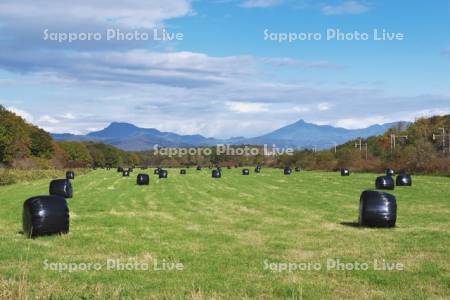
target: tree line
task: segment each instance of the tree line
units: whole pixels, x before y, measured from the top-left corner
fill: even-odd
[[[127,152],[110,145],[96,142],[54,141],[49,133],[27,122],[22,118],[0,106],[0,166],[23,169],[81,168],[90,167],[141,166],[181,167],[201,165],[202,166],[246,166],[259,164],[271,167],[299,167],[309,170],[320,170],[333,171],[345,166],[355,171],[380,172],[389,167],[410,172],[433,174],[450,175],[450,116],[438,116],[420,119],[407,126],[400,126],[388,130],[385,134],[364,139],[356,139],[331,149],[325,149],[320,151],[306,150],[295,151],[292,155],[277,155],[269,156],[263,155],[262,146],[253,146],[262,150],[256,155],[229,155],[219,154],[214,146],[209,149],[208,154],[190,154],[179,156],[169,156],[155,153],[155,151]]]

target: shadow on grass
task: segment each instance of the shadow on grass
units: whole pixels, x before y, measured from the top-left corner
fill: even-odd
[[[340,222],[340,224],[346,226],[356,228],[361,228],[360,224],[357,222]]]

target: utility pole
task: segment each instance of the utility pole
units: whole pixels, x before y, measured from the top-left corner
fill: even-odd
[[[408,140],[408,136],[398,136],[395,134],[391,134],[390,136],[391,152],[396,148],[397,141],[398,139],[402,140],[400,139]]]
[[[368,158],[368,144],[366,141],[365,146],[365,159],[367,162]]]
[[[444,155],[445,153],[445,147],[446,149],[445,140],[445,132],[446,132],[445,128],[438,128],[438,130],[442,131],[442,135],[434,134],[433,135],[433,141],[435,141],[437,137],[442,137],[442,151]],[[449,135],[449,154],[450,152],[450,133]]]
[[[359,148],[361,154],[362,152],[362,140],[360,137],[359,141],[355,142],[355,148]]]

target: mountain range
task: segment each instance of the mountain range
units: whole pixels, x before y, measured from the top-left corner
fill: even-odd
[[[305,122],[303,119],[276,130],[267,134],[252,138],[238,137],[227,139],[208,138],[201,135],[182,135],[170,132],[162,132],[153,128],[141,128],[129,123],[120,123],[116,122],[112,123],[107,127],[99,131],[92,132],[85,135],[63,134],[52,134],[55,140],[76,141],[97,141],[113,145],[124,150],[133,151],[140,151],[153,149],[156,144],[162,147],[178,147],[211,146],[219,144],[266,144],[270,146],[274,144],[280,148],[284,147],[301,148],[329,148],[333,147],[335,143],[340,144],[359,137],[364,138],[375,135],[380,135],[386,132],[390,128],[398,126],[404,126],[408,124],[407,122],[398,122],[375,125],[361,129],[348,129],[326,125],[319,125]]]

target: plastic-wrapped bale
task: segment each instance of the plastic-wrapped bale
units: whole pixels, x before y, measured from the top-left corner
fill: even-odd
[[[124,170],[122,174],[123,177],[129,177],[130,176],[130,172],[128,170]]]
[[[201,166],[197,166],[196,170],[199,171],[202,169]]]
[[[289,167],[285,167],[284,170],[284,175],[291,175],[292,171],[293,170]]]
[[[221,178],[221,173],[220,171],[216,169],[217,170],[212,170],[212,178]]]
[[[375,185],[376,189],[387,190],[393,190],[395,187],[393,178],[390,176],[381,176],[376,178]]]
[[[155,169],[154,170],[154,175],[158,175],[160,171],[160,170],[161,169],[157,168]]]
[[[159,178],[167,178],[168,176],[168,171],[166,170],[162,170],[162,168],[159,172]]]
[[[134,170],[135,169],[131,167],[129,168],[128,169],[129,173],[132,173]]]
[[[396,178],[396,185],[399,186],[412,186],[412,180],[411,175],[403,173],[401,174],[399,174]]]
[[[393,176],[395,175],[395,171],[393,169],[389,168],[385,170],[386,176]]]
[[[72,198],[73,196],[73,190],[72,185],[70,180],[66,179],[57,179],[51,181],[49,187],[49,194],[51,195],[60,196],[66,198]]]
[[[350,170],[346,168],[341,168],[340,170],[341,176],[350,176]]]
[[[137,185],[149,185],[150,181],[150,178],[148,174],[138,174],[137,179]]]
[[[300,172],[301,170],[301,168],[299,167],[295,167],[295,172]]]
[[[66,179],[73,180],[75,179],[75,175],[74,171],[67,171],[66,174]]]
[[[25,201],[23,205],[23,231],[26,236],[32,238],[40,236],[56,234],[65,234],[69,232],[69,210],[66,199],[64,197],[51,195],[49,196],[41,196],[33,197]]]
[[[248,176],[250,173],[249,169],[243,169],[242,171],[242,175]]]
[[[122,173],[124,171],[123,167],[118,167],[117,170],[118,173]]]
[[[384,192],[376,191],[364,191],[361,195],[360,199],[359,216],[359,223],[361,226],[376,227],[394,227],[396,222],[397,216],[397,205],[395,196]]]
[[[254,171],[256,172],[254,173],[260,173],[261,171],[261,167],[260,166],[256,166]]]
[[[180,172],[181,175],[186,175],[186,170],[185,169],[181,169]]]

